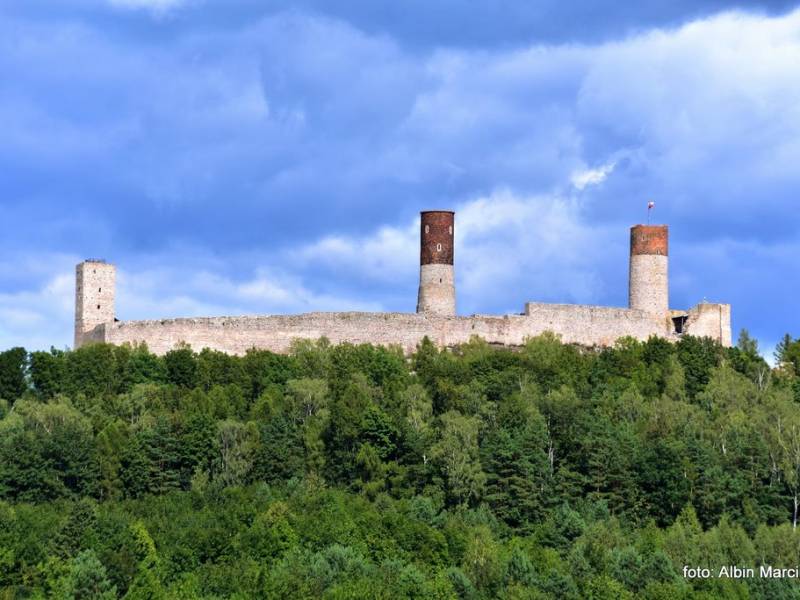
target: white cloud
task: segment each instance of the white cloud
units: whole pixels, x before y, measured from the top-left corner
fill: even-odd
[[[615,246],[611,233],[601,227],[590,227],[582,222],[581,208],[575,198],[552,195],[529,196],[506,189],[456,205],[456,267],[460,312],[487,312],[486,306],[504,305],[506,311],[520,312],[525,301],[534,300],[591,302],[597,300],[603,290],[598,271],[599,258],[590,248]],[[419,267],[419,218],[398,227],[382,227],[363,236],[327,237],[298,250],[295,260],[298,268],[325,262],[335,267],[342,277],[378,282],[397,280],[408,282],[415,278]]]
[[[233,316],[245,314],[275,314],[326,311],[363,310],[370,311],[381,310],[381,305],[309,290],[299,278],[284,273],[259,270],[248,280],[236,281],[224,275],[203,270],[196,271],[174,268],[144,269],[136,272],[122,269],[118,272],[117,303],[117,317],[126,320],[211,316]]]
[[[334,236],[327,236],[300,249],[287,258],[303,265],[318,264],[335,268],[343,275],[348,271],[357,272],[377,281],[395,281],[416,272],[418,259],[419,219],[404,226],[394,227],[383,226],[376,231],[362,237]]]
[[[612,172],[616,163],[613,161],[594,169],[585,169],[574,172],[571,177],[571,183],[579,192],[588,186],[601,184]]]
[[[457,262],[461,276],[459,287],[464,303],[474,311],[484,306],[505,306],[506,310],[521,311],[523,303],[530,300],[591,303],[597,301],[603,290],[599,272],[600,260],[589,248],[605,246],[607,250],[615,244],[607,238],[610,234],[601,227],[589,227],[583,221],[582,209],[575,198],[556,195],[527,195],[500,189],[489,195],[466,203],[457,209]]]
[[[53,346],[61,348],[72,344],[74,305],[74,277],[68,272],[63,271],[54,275],[39,287],[10,293],[0,293],[0,349],[16,346],[22,346],[29,350],[46,350]]]
[[[118,265],[116,297],[116,315],[123,320],[154,319],[181,317],[224,316],[251,314],[281,314],[320,311],[380,311],[384,308],[378,303],[311,290],[297,276],[258,269],[251,278],[238,281],[221,274],[205,270],[183,269],[178,267],[134,270]],[[33,272],[40,273],[46,271],[50,274],[41,285],[11,293],[0,293],[0,350],[20,345],[30,350],[46,350],[53,346],[60,348],[72,345],[74,318],[74,266],[79,260],[70,256],[51,256],[20,262],[22,269],[28,261]]]

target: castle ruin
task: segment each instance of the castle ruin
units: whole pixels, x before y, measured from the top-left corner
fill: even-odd
[[[676,342],[682,335],[709,337],[726,346],[731,346],[730,305],[704,302],[688,310],[670,310],[668,300],[668,227],[664,225],[636,225],[630,229],[629,306],[625,308],[527,302],[522,314],[457,316],[454,269],[454,213],[450,211],[423,211],[420,224],[420,278],[416,313],[320,312],[292,315],[184,318],[134,321],[120,321],[115,318],[115,266],[100,260],[86,260],[76,266],[75,348],[93,342],[144,344],[154,353],[163,354],[183,343],[197,349],[207,348],[233,354],[243,354],[251,347],[281,353],[288,352],[293,340],[327,338],[334,344],[346,342],[357,344],[398,345],[409,354],[425,336],[440,347],[450,347],[469,341],[472,336],[479,336],[492,345],[521,346],[526,339],[550,331],[560,336],[563,342],[591,346],[608,346],[626,335],[643,341],[654,335]]]

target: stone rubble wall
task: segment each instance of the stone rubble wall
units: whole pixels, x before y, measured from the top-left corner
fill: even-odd
[[[684,329],[685,333],[691,335],[699,337],[708,337],[719,340],[722,345],[728,347],[732,346],[731,317],[731,305],[702,302],[686,312],[688,317]]]
[[[590,346],[609,346],[622,337],[629,336],[643,341],[652,336],[669,337],[670,331],[664,318],[641,310],[611,307],[536,303],[526,303],[525,308],[525,315],[529,318],[525,328],[529,335],[537,335],[546,331],[552,331],[560,335],[564,343],[573,343]]]
[[[640,254],[630,256],[629,281],[629,306],[633,309],[644,310],[654,314],[663,315],[668,311],[668,260],[667,256],[651,254]]]
[[[358,344],[398,345],[409,354],[426,335],[441,348],[467,342],[473,336],[478,336],[492,344],[515,346],[523,345],[526,338],[550,331],[560,336],[563,342],[592,346],[609,346],[622,336],[630,336],[640,340],[656,335],[676,341],[679,337],[671,333],[666,320],[643,311],[619,308],[555,304],[527,303],[522,315],[453,317],[425,314],[344,312],[291,315],[191,318],[106,323],[99,326],[87,337],[87,341],[103,341],[114,344],[145,343],[155,354],[163,354],[184,342],[196,350],[207,348],[240,355],[252,347],[286,353],[294,339],[317,339],[324,336],[335,344],[346,342]],[[685,333],[715,337],[730,345],[729,306],[725,305],[701,305],[689,312]],[[728,317],[726,334],[724,317],[726,308]]]
[[[417,308],[417,313],[432,313],[440,315],[454,316],[456,312],[456,300],[454,280],[454,269],[452,265],[444,264],[425,264],[420,267],[420,279]]]
[[[116,269],[114,265],[96,260],[88,260],[76,265],[75,312],[75,345],[78,346],[87,341],[97,341],[93,330],[100,324],[113,321],[115,317],[115,299]]]

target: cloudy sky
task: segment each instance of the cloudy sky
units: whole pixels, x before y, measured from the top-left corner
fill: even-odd
[[[418,211],[431,207],[457,210],[456,269],[459,313],[519,312],[527,300],[626,305],[628,226],[646,219],[646,202],[656,201],[654,220],[671,225],[671,305],[681,309],[704,299],[733,303],[734,329],[747,328],[768,351],[785,331],[800,337],[800,213],[800,12],[789,2],[662,1],[633,3],[506,0],[272,0],[0,0],[0,346],[64,347],[71,343],[75,262],[101,256],[119,265],[117,312],[120,319],[337,310],[414,311],[418,272]]]

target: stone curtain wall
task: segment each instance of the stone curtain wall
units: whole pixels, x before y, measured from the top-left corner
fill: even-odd
[[[619,308],[550,304],[527,303],[524,315],[452,317],[407,313],[308,313],[303,315],[195,318],[107,323],[98,327],[91,339],[115,344],[144,342],[152,352],[162,354],[185,342],[198,351],[205,347],[233,354],[242,354],[253,347],[284,353],[289,350],[292,340],[297,338],[316,339],[325,336],[334,344],[345,342],[401,346],[406,353],[412,352],[426,334],[437,346],[446,347],[467,342],[475,334],[490,343],[511,346],[522,345],[526,338],[551,331],[561,336],[563,342],[603,346],[612,345],[619,337],[628,336],[643,340],[654,334],[674,340],[678,337],[670,334],[666,321],[642,311]],[[707,307],[695,314],[691,312],[686,332],[694,334],[695,329],[718,340],[720,328],[725,329],[719,318],[721,305],[701,305]],[[728,324],[727,344],[730,337]],[[715,326],[717,334],[711,335]]]
[[[526,303],[525,308],[526,321],[525,330],[530,335],[537,335],[547,330],[560,334],[563,342],[587,345],[610,346],[621,337],[629,336],[643,341],[653,335],[669,337],[670,331],[664,318],[639,310],[608,307],[560,304]]]

